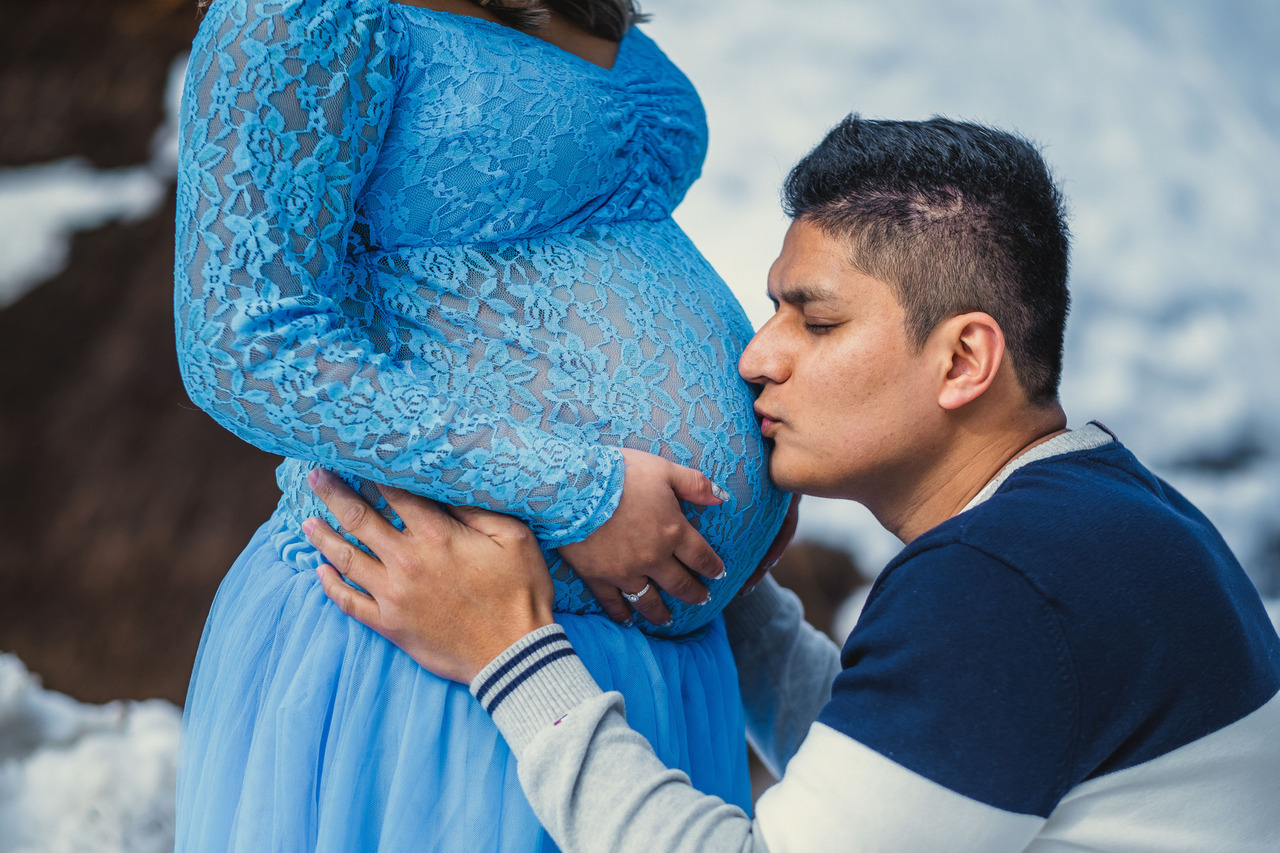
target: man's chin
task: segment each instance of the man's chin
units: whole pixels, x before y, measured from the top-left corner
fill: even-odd
[[[785,458],[780,460],[775,456],[770,458],[769,469],[770,479],[777,488],[790,493],[823,498],[849,498],[840,480],[832,476],[835,472],[816,467],[807,469],[790,464]]]
[[[769,463],[769,476],[775,486],[784,491],[803,494],[810,493],[814,484],[784,463],[780,463],[776,456],[772,456]]]

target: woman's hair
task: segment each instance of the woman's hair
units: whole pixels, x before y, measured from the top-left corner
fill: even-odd
[[[576,26],[594,35],[616,42],[621,40],[633,24],[647,20],[648,16],[641,13],[636,0],[468,0],[473,4],[485,8],[503,23],[524,30],[536,29],[546,21],[548,10],[552,10]],[[202,17],[211,0],[197,0],[198,14]]]
[[[620,41],[633,24],[647,19],[640,12],[636,0],[470,0],[473,4],[484,7],[505,24],[522,29],[535,29],[545,22],[548,10],[553,11],[578,27],[594,35],[613,41]]]

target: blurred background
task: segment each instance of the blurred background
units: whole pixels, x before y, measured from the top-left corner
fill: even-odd
[[[864,0],[644,0],[648,31],[699,87],[713,134],[706,169],[676,217],[729,282],[758,326],[770,312],[763,281],[785,228],[777,188],[790,166],[845,114],[913,119],[941,114],[1015,129],[1042,144],[1074,211],[1073,296],[1063,393],[1073,427],[1096,418],[1205,511],[1226,536],[1265,597],[1280,598],[1280,108],[1280,5],[1271,0],[1025,0],[868,2]],[[274,460],[226,434],[185,399],[171,340],[173,109],[196,17],[193,0],[0,0],[0,553],[0,850],[150,851],[171,848],[173,759],[179,710],[205,614],[223,572],[275,503]],[[842,639],[856,619],[860,591],[900,546],[866,514],[849,504],[805,500],[798,544],[778,571],[805,596],[811,618]]]

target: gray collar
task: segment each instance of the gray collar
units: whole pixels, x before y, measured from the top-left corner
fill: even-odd
[[[1093,449],[1116,440],[1112,433],[1097,422],[1091,421],[1080,429],[1066,432],[1036,446],[1016,457],[1005,465],[961,511],[966,511],[982,503],[992,496],[1014,471],[1029,463],[1075,451]]]

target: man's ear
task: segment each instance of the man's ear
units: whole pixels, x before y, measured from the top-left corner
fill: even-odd
[[[943,409],[955,410],[973,401],[986,392],[996,377],[1005,353],[1005,340],[1000,326],[990,315],[980,312],[971,312],[950,318],[938,326],[931,337],[931,344],[937,343],[946,371],[939,391],[938,402]]]

